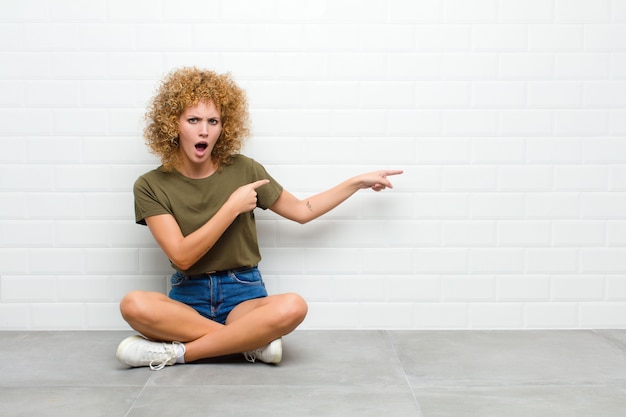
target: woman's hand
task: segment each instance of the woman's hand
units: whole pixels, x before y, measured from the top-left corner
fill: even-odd
[[[269,179],[265,179],[244,185],[240,187],[232,193],[226,203],[230,206],[232,210],[239,214],[252,211],[256,207],[257,201],[257,194],[256,189],[261,186],[269,183]]]
[[[360,188],[364,189],[366,188],[370,188],[375,191],[378,192],[387,188],[393,188],[393,186],[387,177],[393,175],[398,175],[404,172],[401,170],[382,170],[373,172],[360,175],[356,178],[360,183]]]

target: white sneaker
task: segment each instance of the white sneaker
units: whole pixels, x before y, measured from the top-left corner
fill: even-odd
[[[175,365],[177,356],[177,345],[183,345],[179,342],[171,342],[171,343],[151,341],[139,335],[135,335],[127,338],[122,341],[118,347],[116,354],[117,359],[122,363],[132,367],[137,367],[148,366],[153,370],[159,370],[163,368],[167,365]]]
[[[243,353],[244,357],[250,362],[254,363],[257,359],[263,362],[273,364],[278,364],[282,359],[282,339],[278,338],[267,345],[257,349]]]

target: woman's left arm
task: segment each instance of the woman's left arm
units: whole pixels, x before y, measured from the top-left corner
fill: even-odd
[[[300,200],[286,190],[283,191],[270,209],[281,216],[302,224],[306,223],[330,211],[361,189],[371,188],[375,191],[379,191],[393,187],[387,176],[402,174],[402,170],[382,170],[356,176],[349,179],[328,190],[306,199]]]

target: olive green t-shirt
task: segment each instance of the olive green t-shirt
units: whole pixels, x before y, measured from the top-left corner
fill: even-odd
[[[243,185],[263,179],[269,179],[270,183],[257,188],[257,207],[267,209],[276,201],[282,191],[282,186],[271,177],[262,165],[250,158],[240,155],[236,155],[232,164],[220,168],[217,172],[206,178],[200,179],[192,179],[184,176],[177,171],[165,172],[160,167],[145,174],[138,178],[134,185],[136,223],[144,225],[147,217],[164,214],[170,214],[176,219],[183,235],[187,236],[199,228],[212,218],[236,189]],[[187,270],[182,270],[172,263],[173,268],[189,275],[197,275],[203,273],[257,265],[261,258],[257,237],[254,215],[252,211],[239,215],[232,223],[214,245],[200,260]]]

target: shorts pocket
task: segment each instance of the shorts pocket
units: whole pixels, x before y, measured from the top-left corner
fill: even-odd
[[[254,267],[249,269],[241,271],[233,272],[230,275],[232,279],[239,283],[249,285],[263,285],[261,275],[258,268]]]

